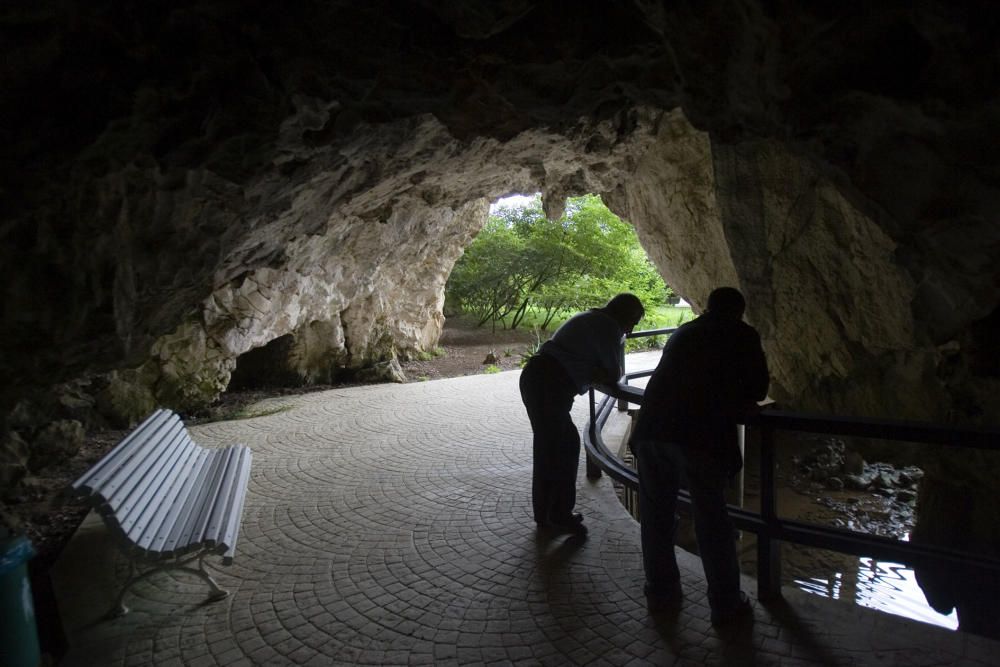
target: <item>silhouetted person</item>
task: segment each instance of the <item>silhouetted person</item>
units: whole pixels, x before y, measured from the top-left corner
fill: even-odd
[[[573,512],[576,499],[576,481],[580,450],[580,436],[570,414],[575,396],[583,393],[594,383],[616,383],[621,376],[621,342],[624,334],[630,332],[644,315],[643,305],[636,296],[628,293],[615,296],[603,307],[577,314],[565,322],[526,364],[520,377],[520,393],[531,423],[533,434],[532,502],[534,519],[540,529],[586,534],[581,515]]]
[[[660,361],[647,386],[629,445],[637,459],[641,532],[647,603],[651,612],[679,606],[682,592],[674,550],[677,490],[685,480],[692,499],[696,537],[706,577],[713,624],[723,624],[753,612],[748,599],[741,590],[734,530],[726,510],[725,489],[729,480],[743,466],[735,428],[738,420],[756,408],[756,402],[765,399],[769,381],[767,365],[757,331],[741,320],[746,304],[739,290],[723,286],[710,293],[705,314],[679,328],[669,337]]]

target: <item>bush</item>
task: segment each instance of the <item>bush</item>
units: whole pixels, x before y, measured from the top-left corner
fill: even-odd
[[[523,207],[503,208],[493,216],[456,264],[446,288],[446,300],[449,305],[476,316],[479,325],[488,323],[514,329],[525,323],[547,329],[565,314],[600,306],[617,293],[632,292],[648,305],[662,305],[671,292],[647,258],[631,226],[609,211],[595,194],[568,199],[565,217],[553,222],[545,218],[539,197]]]

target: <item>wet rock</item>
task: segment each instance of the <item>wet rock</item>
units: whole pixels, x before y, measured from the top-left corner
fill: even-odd
[[[868,472],[856,475],[847,475],[844,477],[845,485],[849,489],[861,491],[868,490],[874,480],[875,474],[872,472]]]
[[[887,490],[894,488],[895,485],[893,476],[891,472],[884,470],[880,470],[873,480],[873,484],[876,489]]]
[[[846,450],[841,442],[831,439],[806,452],[794,460],[801,475],[792,482],[801,493],[818,494],[824,489],[830,494],[813,496],[815,503],[833,511],[834,516],[820,519],[828,524],[870,534],[901,539],[913,529],[917,482],[923,474],[922,470],[914,466],[899,469],[885,462],[865,463],[860,455]],[[858,493],[841,499],[835,494],[846,489]]]
[[[904,487],[910,488],[914,488],[922,478],[924,474],[923,470],[915,466],[909,466],[899,471],[897,478],[897,484]]]
[[[884,509],[879,510],[872,510],[868,512],[868,519],[878,521],[888,519],[891,515],[891,511]]]
[[[845,454],[842,469],[844,473],[856,475],[862,474],[866,465],[864,459],[859,453],[852,451],[846,451]]]
[[[834,438],[822,443],[795,459],[799,469],[805,478],[830,490],[841,490],[845,488],[858,491],[887,492],[891,494],[894,490],[902,488],[914,488],[923,473],[921,469],[914,466],[898,469],[890,464],[879,462],[868,464],[859,453],[847,450],[843,442]]]

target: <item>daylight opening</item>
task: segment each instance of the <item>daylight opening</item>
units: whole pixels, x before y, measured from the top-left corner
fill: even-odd
[[[646,307],[646,316],[638,328],[652,329],[678,325],[691,318],[691,309],[664,281],[642,247],[632,226],[609,210],[597,194],[568,198],[563,216],[554,221],[545,217],[540,193],[510,195],[492,204],[488,221],[453,268],[446,287],[445,315],[459,319],[466,325],[497,330],[532,331],[537,339],[544,339],[564,321],[579,311],[603,305],[615,294],[628,291],[637,295]],[[654,347],[663,341],[643,338],[641,344]]]

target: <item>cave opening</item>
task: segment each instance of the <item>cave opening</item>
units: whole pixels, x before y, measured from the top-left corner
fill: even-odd
[[[285,334],[269,341],[263,345],[249,350],[238,357],[229,382],[226,388],[227,392],[275,387],[301,386],[304,380],[288,367],[287,360],[293,344],[293,337],[289,334]]]
[[[599,194],[568,195],[560,207],[560,218],[549,218],[545,210],[542,193],[508,195],[495,200],[490,206],[488,218],[452,269],[445,287],[445,311],[448,317],[461,316],[474,319],[476,326],[506,329],[531,328],[550,333],[574,313],[601,306],[617,293],[628,292],[637,294],[648,312],[641,326],[652,329],[678,325],[691,314],[686,301],[666,284],[630,223],[610,211]]]
[[[445,327],[444,281],[497,195],[543,190],[546,212],[559,219],[566,195],[594,192],[634,228],[661,276],[698,309],[711,285],[736,284],[749,296],[748,320],[761,331],[771,362],[775,397],[794,410],[995,427],[1000,417],[1000,301],[997,151],[996,11],[937,1],[829,8],[800,3],[740,3],[741,11],[674,3],[542,3],[518,0],[504,3],[377,2],[247,6],[241,3],[147,5],[123,12],[96,2],[72,11],[12,9],[3,21],[13,49],[3,105],[9,118],[0,259],[4,285],[0,397],[0,486],[13,497],[43,472],[37,454],[53,442],[78,443],[85,426],[135,423],[157,405],[193,414],[227,391],[256,384],[323,385],[367,366],[393,374],[392,359],[434,354]],[[981,537],[980,552],[998,554],[993,494],[1000,464],[961,453],[939,466],[949,494],[971,499],[960,524]],[[923,500],[927,524],[956,525],[954,505]]]

